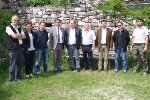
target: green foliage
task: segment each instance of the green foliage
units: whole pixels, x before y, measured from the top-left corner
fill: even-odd
[[[27,4],[27,6],[36,6],[34,7],[39,6],[51,5],[58,6],[64,6],[65,3],[67,3],[67,0],[26,0]]]
[[[6,38],[5,27],[10,24],[10,20],[12,16],[12,14],[8,12],[1,9],[0,10],[0,44],[6,45]]]
[[[97,7],[97,9],[104,10],[108,13],[109,13],[109,15],[112,19],[116,18],[120,18],[122,20],[126,21],[126,18],[130,18],[135,19],[138,17],[142,18],[146,21],[145,22],[144,24],[150,28],[150,7],[148,6],[140,6],[142,5],[134,6],[128,6],[121,0],[109,0],[105,3],[107,4],[99,4]]]

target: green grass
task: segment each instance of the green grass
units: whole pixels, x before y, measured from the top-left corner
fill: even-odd
[[[63,72],[55,74],[53,72],[53,68],[49,62],[49,71],[50,72],[46,73],[41,72],[39,75],[34,74],[35,78],[28,78],[30,79],[25,78],[24,69],[23,72],[23,80],[18,80],[18,81],[14,83],[10,83],[8,80],[8,66],[9,62],[7,61],[1,64],[0,68],[4,69],[0,71],[0,100],[149,100],[150,96],[150,77],[149,73],[146,77],[142,76],[143,72],[142,71],[142,67],[140,73],[132,73],[133,69],[132,65],[133,61],[133,59],[132,55],[128,56],[129,68],[128,72],[127,73],[123,73],[120,69],[118,73],[114,73],[113,68],[114,65],[112,65],[112,69],[106,73],[106,72],[103,71],[99,73],[96,71],[96,67],[97,65],[95,64],[95,71],[91,73],[88,71],[82,71],[79,73],[76,71],[70,71],[66,65],[65,63],[63,67]]]

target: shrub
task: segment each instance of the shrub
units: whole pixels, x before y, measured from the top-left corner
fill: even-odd
[[[10,20],[12,16],[12,13],[10,13],[1,9],[0,10],[0,44],[7,46],[6,45],[6,34],[5,30],[6,26],[8,26],[10,24]]]

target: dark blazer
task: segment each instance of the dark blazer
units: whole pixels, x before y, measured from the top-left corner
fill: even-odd
[[[112,33],[112,30],[109,28],[107,28],[106,37],[106,45],[108,50],[113,47]],[[98,29],[96,33],[96,38],[95,45],[98,49],[99,51],[101,47],[101,45],[102,31],[102,27]]]
[[[127,47],[129,43],[130,39],[129,35],[129,31],[123,29],[122,34],[123,32],[122,36],[122,40],[123,50],[125,53],[127,51]],[[115,44],[115,52],[117,50],[118,46],[118,36],[120,32],[119,31],[118,29],[117,31],[115,31],[113,36],[113,40]]]
[[[79,50],[81,45],[82,45],[82,32],[80,28],[76,27],[75,26],[75,30],[76,44],[77,50]],[[66,47],[67,48],[68,48],[68,44],[70,31],[70,28],[69,27],[65,29],[64,36],[64,43]]]
[[[25,31],[25,35],[26,37],[27,38],[23,39],[23,49],[26,51],[24,52],[28,52],[28,48],[30,47],[30,39],[29,35],[27,31]],[[31,33],[33,37],[33,45],[36,50],[36,36],[34,32],[32,30]]]

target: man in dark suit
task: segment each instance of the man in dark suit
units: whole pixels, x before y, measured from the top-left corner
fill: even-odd
[[[53,59],[54,69],[54,73],[58,73],[56,72],[59,71],[61,72],[62,71],[61,67],[62,63],[62,53],[63,47],[64,43],[63,45],[64,37],[64,30],[61,26],[60,28],[61,20],[60,19],[56,19],[55,22],[55,26],[51,28],[53,29],[50,30],[50,48],[53,52]]]
[[[123,69],[122,67],[123,72],[126,72],[127,70],[127,64],[126,55],[127,47],[129,43],[130,39],[129,34],[129,32],[123,28],[123,23],[122,22],[118,22],[118,30],[114,32],[113,39],[113,40],[115,44],[115,51],[116,55],[115,64],[115,72],[118,72],[119,66],[119,62],[120,52],[122,56],[122,63]]]
[[[75,65],[73,55],[75,56],[76,66],[77,71],[80,72],[80,63],[79,54],[79,50],[81,46],[82,42],[82,33],[80,28],[76,27],[75,28],[76,23],[75,20],[70,20],[69,23],[69,27],[65,29],[64,42],[66,47],[68,51],[69,59],[70,59],[71,69],[72,71],[75,70]]]

